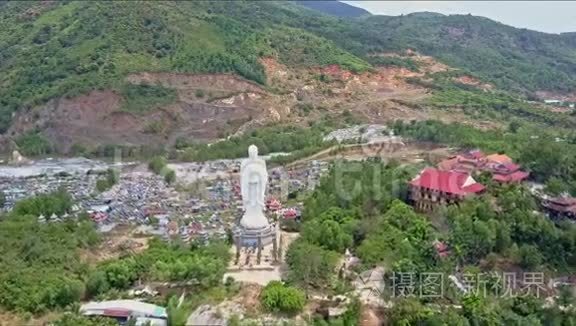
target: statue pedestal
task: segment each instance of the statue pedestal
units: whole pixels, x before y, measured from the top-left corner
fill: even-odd
[[[274,225],[269,225],[262,228],[257,229],[247,228],[240,226],[236,227],[233,232],[235,238],[237,238],[241,243],[242,247],[252,247],[256,248],[259,244],[263,246],[269,245],[276,237],[276,231]]]
[[[277,224],[270,224],[261,228],[249,228],[238,225],[233,231],[233,236],[236,249],[236,264],[240,264],[239,259],[242,248],[250,249],[254,250],[257,255],[256,259],[256,264],[260,264],[261,260],[261,255],[264,248],[272,245],[271,251],[273,263],[278,261],[278,239]]]
[[[298,233],[289,233],[281,231],[278,229],[276,233],[277,245],[276,255],[278,256],[274,262],[273,245],[263,246],[261,253],[261,259],[259,264],[257,261],[257,253],[253,248],[249,247],[242,248],[236,260],[231,259],[228,265],[227,271],[223,278],[224,281],[228,277],[233,277],[236,281],[259,284],[263,286],[267,285],[271,281],[281,281],[284,269],[285,253],[283,249],[288,247],[298,236]],[[230,253],[234,256],[234,254],[238,254],[237,247],[233,245],[230,249]]]

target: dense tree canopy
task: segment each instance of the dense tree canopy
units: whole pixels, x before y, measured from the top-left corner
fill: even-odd
[[[229,258],[228,245],[220,243],[214,243],[209,246],[193,247],[189,245],[170,244],[159,240],[152,240],[147,250],[138,254],[129,254],[119,259],[114,259],[94,265],[90,265],[80,257],[80,250],[90,250],[100,243],[100,236],[92,222],[82,214],[78,217],[73,215],[61,222],[49,221],[51,213],[59,215],[70,208],[71,202],[68,193],[61,191],[54,193],[36,196],[17,203],[13,211],[0,218],[0,266],[0,308],[22,312],[40,313],[54,309],[63,308],[98,295],[106,295],[108,291],[129,289],[137,280],[171,282],[190,282],[199,289],[207,289],[220,284]],[[64,318],[58,323],[69,325],[77,317],[73,315]],[[47,217],[46,221],[37,219],[40,213]],[[87,321],[81,321],[87,325],[92,325]]]
[[[31,215],[37,217],[43,214],[47,220],[54,214],[60,216],[70,211],[72,204],[72,200],[69,194],[65,190],[60,190],[53,193],[40,195],[19,201],[15,205],[13,209],[13,214],[19,216],[24,216]]]
[[[12,310],[35,312],[66,306],[80,300],[84,295],[85,289],[83,279],[87,267],[80,261],[76,250],[93,246],[99,242],[99,236],[90,221],[71,219],[61,222],[40,222],[36,216],[43,214],[49,217],[52,212],[59,213],[66,211],[69,204],[68,194],[60,192],[31,198],[17,204],[13,212],[0,220],[0,248],[2,252],[0,259],[0,306]]]
[[[286,262],[290,269],[287,276],[290,281],[299,285],[305,288],[313,287],[318,288],[326,287],[330,285],[332,280],[338,259],[338,255],[334,252],[326,250],[316,245],[311,244],[301,240],[297,240],[290,245],[286,254]]]
[[[159,240],[155,240],[150,243],[149,248],[143,253],[105,262],[98,266],[88,279],[87,290],[90,295],[96,295],[104,293],[110,289],[127,289],[138,280],[158,281],[167,282],[186,281],[191,282],[203,288],[212,287],[220,283],[225,271],[229,253],[225,244],[214,244],[209,247],[203,247],[193,250],[189,246],[171,245]]]

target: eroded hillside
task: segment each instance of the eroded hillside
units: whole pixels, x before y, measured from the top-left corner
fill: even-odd
[[[419,120],[434,117],[444,121],[467,120],[463,113],[455,111],[429,109],[419,104],[429,96],[430,90],[409,82],[409,78],[424,78],[426,74],[448,69],[431,58],[417,56],[421,69],[417,72],[400,67],[377,67],[371,71],[356,74],[337,65],[308,68],[291,68],[270,57],[260,59],[267,76],[266,87],[232,74],[195,74],[150,72],[129,74],[124,82],[137,86],[151,85],[175,91],[176,97],[172,102],[157,106],[128,108],[123,94],[113,90],[93,91],[87,94],[71,98],[62,98],[17,114],[12,125],[5,136],[4,144],[10,144],[10,140],[31,133],[39,133],[45,137],[62,152],[67,152],[75,145],[93,149],[102,145],[135,145],[173,146],[179,138],[199,142],[208,142],[257,127],[277,122],[304,125],[325,116],[347,116],[362,121],[378,123],[397,119],[408,120]]]

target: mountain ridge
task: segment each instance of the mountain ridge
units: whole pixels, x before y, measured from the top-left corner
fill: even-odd
[[[388,66],[417,71],[418,65],[407,53],[418,53],[436,58],[442,63],[479,80],[477,84],[488,83],[497,88],[532,96],[540,91],[570,93],[576,88],[576,39],[571,35],[555,35],[514,28],[485,18],[467,15],[430,15],[382,16],[372,15],[346,19],[318,13],[293,2],[177,2],[173,1],[143,2],[138,6],[125,2],[38,2],[5,2],[0,13],[0,131],[9,131],[14,118],[22,112],[27,119],[34,117],[35,110],[51,101],[73,98],[95,91],[110,91],[118,96],[117,116],[134,116],[131,124],[145,123],[138,132],[163,131],[161,127],[139,117],[172,107],[175,96],[171,84],[153,85],[131,85],[127,76],[142,73],[206,74],[234,74],[257,83],[270,94],[282,99],[286,92],[298,91],[296,86],[288,89],[273,80],[282,77],[281,70],[271,76],[263,60],[271,58],[290,70],[304,71],[327,83],[332,82],[331,71],[343,71],[358,75]],[[185,95],[184,99],[204,99],[233,94],[220,94],[216,91],[212,94]],[[232,126],[253,117],[255,110],[246,110],[246,117],[230,116]],[[174,119],[167,115],[164,120],[167,124]],[[5,137],[18,137],[18,131]],[[201,110],[206,106],[202,105],[193,107]],[[271,111],[270,116],[283,115]]]
[[[363,16],[372,15],[369,11],[359,7],[339,1],[335,0],[323,0],[319,1],[311,0],[294,1],[299,5],[329,15],[345,18],[355,18]]]

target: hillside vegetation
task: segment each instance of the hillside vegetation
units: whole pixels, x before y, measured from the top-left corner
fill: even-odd
[[[522,92],[540,90],[571,91],[576,84],[573,74],[576,70],[576,45],[573,35],[568,34],[562,35],[548,34],[504,25],[486,18],[467,15],[446,15],[427,13],[417,13],[404,16],[370,16],[353,21],[337,20],[330,18],[307,24],[306,28],[334,41],[344,48],[362,57],[379,52],[400,51],[410,49],[435,57],[452,66],[460,68],[484,78],[503,88]]]
[[[60,190],[53,193],[39,195],[18,202],[12,212],[3,214],[0,219],[0,248],[3,254],[0,258],[0,306],[5,310],[21,313],[38,314],[63,309],[82,300],[92,300],[97,297],[105,298],[133,286],[137,281],[164,282],[193,281],[196,285],[195,290],[214,288],[220,284],[228,261],[228,246],[221,243],[214,243],[209,246],[171,245],[159,240],[152,240],[147,249],[139,253],[128,253],[120,258],[103,261],[96,264],[85,259],[86,254],[92,250],[100,250],[98,246],[102,240],[93,223],[86,214],[65,218],[60,222],[39,220],[38,216],[43,215],[48,220],[53,213],[59,216],[70,211],[73,204],[71,197],[64,191]],[[75,323],[69,325],[81,325]]]
[[[335,64],[354,72],[362,72],[380,65],[402,66],[417,72],[418,68],[413,61],[373,56],[385,52],[405,52],[408,48],[431,56],[504,89],[530,94],[536,91],[570,92],[576,85],[573,75],[576,70],[576,42],[573,34],[555,35],[513,28],[481,17],[459,15],[447,16],[430,13],[394,17],[366,15],[345,19],[324,14],[331,12],[308,4],[307,8],[295,2],[218,1],[188,2],[161,1],[119,2],[7,2],[0,6],[0,132],[4,132],[11,124],[14,112],[35,107],[61,97],[73,97],[97,89],[112,89],[122,96],[125,111],[140,112],[169,104],[176,99],[172,91],[152,87],[136,89],[126,84],[125,77],[132,72],[234,73],[266,87],[268,79],[260,58],[272,57],[288,67],[315,67]],[[149,103],[154,94],[160,94],[159,98]]]
[[[254,13],[259,7],[271,14],[274,9],[281,9],[283,5],[243,3],[171,2],[68,2],[64,3],[24,2],[7,3],[0,11],[0,113],[0,130],[5,130],[10,123],[11,113],[21,108],[34,106],[61,96],[72,97],[93,89],[113,88],[125,92],[124,77],[131,72],[160,71],[202,73],[235,73],[262,84],[266,81],[264,70],[258,59],[265,56],[277,56],[288,64],[317,66],[331,64],[339,64],[355,71],[365,70],[370,66],[362,60],[338,48],[332,42],[299,29],[277,26],[268,19],[251,18],[252,22],[235,18]]]

